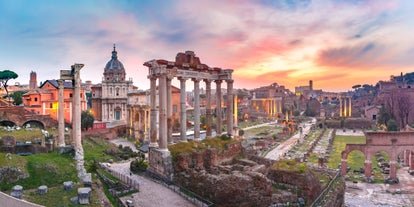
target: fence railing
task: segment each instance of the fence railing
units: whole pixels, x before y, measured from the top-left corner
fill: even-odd
[[[335,175],[328,185],[321,193],[313,202],[310,206],[313,207],[319,207],[322,203],[322,202],[326,195],[332,188],[333,185],[340,177],[341,176],[339,171],[337,171]]]
[[[147,171],[147,177],[151,179],[151,180],[160,184],[172,190],[184,198],[196,205],[200,207],[210,207],[215,206],[213,205],[215,204],[210,201],[203,198],[197,194],[189,190],[174,183],[170,181],[166,181],[158,178],[158,176]]]

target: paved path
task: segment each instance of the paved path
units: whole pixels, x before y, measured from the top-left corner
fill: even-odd
[[[179,195],[168,188],[145,177],[132,174],[132,178],[138,181],[140,185],[140,191],[130,196],[126,196],[121,198],[122,201],[130,200],[133,201],[135,207],[142,207],[194,207],[195,205],[189,201]],[[111,170],[120,172],[126,175],[130,175],[130,169],[129,171],[130,162],[123,162],[119,163],[114,163],[109,166]]]
[[[145,177],[136,175],[130,173],[130,161],[122,161],[124,162],[114,163],[107,165],[112,171],[116,171],[128,176],[129,175],[135,180],[139,182],[140,186],[140,191],[130,196],[122,197],[121,200],[125,203],[127,199],[133,201],[135,207],[194,207],[195,205],[170,189]],[[136,151],[134,144],[123,138],[115,139],[110,141],[117,145],[130,146],[132,150]]]
[[[278,160],[297,143],[300,138],[301,133],[298,133],[294,135],[289,139],[279,145],[266,154],[265,158],[271,159],[274,160]],[[315,122],[316,124],[316,120],[315,118],[310,122],[312,123],[305,123],[302,128],[303,129],[302,134],[304,135],[308,133],[311,127]]]

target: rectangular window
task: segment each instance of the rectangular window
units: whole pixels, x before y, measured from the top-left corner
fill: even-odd
[[[34,99],[34,100],[36,103],[38,99],[37,98],[36,96]]]
[[[69,97],[72,98],[72,93],[71,94],[70,92]]]
[[[53,108],[53,103],[50,103],[49,106],[49,108]]]

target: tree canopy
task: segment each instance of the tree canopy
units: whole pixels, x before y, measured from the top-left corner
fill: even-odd
[[[7,84],[10,79],[15,79],[19,76],[14,72],[9,70],[2,70],[4,71],[0,71],[0,82],[3,86],[6,91],[7,96],[8,98],[8,88],[7,90],[8,85],[9,84]]]
[[[93,128],[94,118],[94,116],[88,111],[82,111],[81,116],[81,128],[85,130],[90,129],[88,128]]]

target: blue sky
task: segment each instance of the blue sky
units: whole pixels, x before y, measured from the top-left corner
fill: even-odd
[[[38,82],[50,79],[58,79],[60,70],[69,68],[73,63],[82,63],[86,65],[81,72],[82,81],[90,80],[94,83],[101,82],[104,66],[110,60],[113,44],[116,44],[119,59],[124,64],[127,74],[141,90],[149,88],[149,82],[146,78],[148,71],[142,64],[146,61],[156,59],[174,60],[176,53],[188,50],[194,51],[201,61],[209,66],[234,69],[235,88],[253,88],[276,82],[291,89],[298,85],[306,85],[311,78],[316,88],[336,91],[349,89],[356,84],[374,84],[379,80],[387,80],[390,76],[413,71],[414,57],[414,21],[414,1],[336,0],[297,1],[293,0],[275,1],[268,0],[256,1],[241,0],[237,1],[202,0],[196,1],[179,0],[175,1],[88,1],[0,0],[0,70],[14,70],[20,77],[14,81],[27,85],[30,71],[37,72]]]

